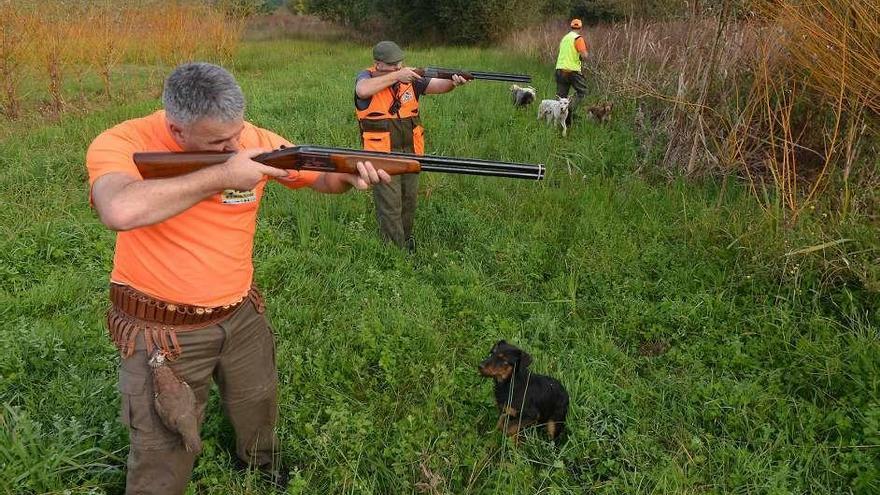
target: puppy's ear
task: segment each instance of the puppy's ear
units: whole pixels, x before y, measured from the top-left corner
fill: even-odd
[[[525,351],[519,350],[517,357],[517,362],[516,364],[518,369],[525,369],[531,364],[532,360],[531,356]]]
[[[505,345],[507,344],[506,340],[499,340],[495,345],[495,347],[502,346],[500,345]]]

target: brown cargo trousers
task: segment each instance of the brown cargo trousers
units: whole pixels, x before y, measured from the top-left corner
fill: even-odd
[[[212,380],[217,382],[224,411],[235,431],[237,456],[251,466],[274,467],[280,465],[279,446],[274,430],[277,417],[277,377],[273,329],[264,314],[259,313],[251,300],[247,298],[236,311],[220,323],[201,329],[177,334],[182,351],[181,356],[170,364],[175,372],[192,387],[202,422]],[[153,403],[153,386],[142,331],[136,341],[135,353],[122,361],[119,371],[119,390],[121,394],[121,421],[129,428],[130,444],[126,490],[126,494],[183,494],[192,472],[195,455],[186,451],[179,436],[166,429],[157,415]]]

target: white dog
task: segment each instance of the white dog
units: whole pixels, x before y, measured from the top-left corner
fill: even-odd
[[[562,135],[566,137],[567,131],[566,119],[567,120],[570,101],[569,98],[559,98],[556,100],[545,99],[540,103],[537,116],[538,120],[545,119],[547,123],[552,125],[559,124],[562,128]]]
[[[535,88],[529,87],[521,87],[513,83],[510,88],[512,96],[513,103],[515,107],[524,107],[532,103],[536,96],[536,92]]]

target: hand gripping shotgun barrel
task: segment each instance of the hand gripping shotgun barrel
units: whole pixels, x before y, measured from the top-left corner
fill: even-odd
[[[443,79],[452,79],[452,76],[456,74],[467,80],[483,80],[504,81],[520,83],[527,83],[531,82],[531,76],[527,74],[518,74],[494,72],[474,71],[459,69],[429,67],[412,69],[419,75],[425,77]]]
[[[425,172],[438,172],[484,176],[539,180],[543,179],[545,171],[544,164],[518,163],[391,152],[379,152],[306,145],[282,148],[255,156],[252,160],[269,166],[289,170],[304,170],[354,174],[358,173],[356,165],[358,161],[370,161],[377,170],[384,170],[390,175]],[[140,152],[134,154],[134,161],[143,179],[165,178],[186,174],[205,167],[225,163],[235,152],[192,152]]]

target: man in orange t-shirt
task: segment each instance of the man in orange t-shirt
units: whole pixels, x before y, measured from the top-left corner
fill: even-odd
[[[217,382],[226,413],[236,432],[236,453],[242,465],[249,464],[266,473],[272,483],[284,487],[288,473],[280,466],[278,442],[274,430],[277,414],[274,339],[260,295],[253,286],[252,252],[258,206],[269,178],[293,189],[307,186],[322,193],[339,193],[390,181],[390,177],[367,162],[358,163],[358,175],[279,170],[251,160],[256,155],[291,143],[277,135],[243,121],[245,99],[233,76],[218,66],[198,62],[178,66],[166,80],[163,97],[164,109],[146,117],[126,121],[99,135],[90,146],[86,158],[93,205],[104,225],[118,233],[112,273],[110,277],[112,306],[108,314],[108,329],[123,358],[119,372],[122,422],[129,428],[130,444],[127,479],[127,493],[184,494],[200,444],[168,428],[156,404],[150,366],[161,361],[147,360],[158,354],[167,358],[174,373],[188,384],[195,396],[195,410],[200,426],[212,379]],[[142,180],[133,160],[133,153],[143,151],[198,151],[237,151],[226,163],[173,178]]]

